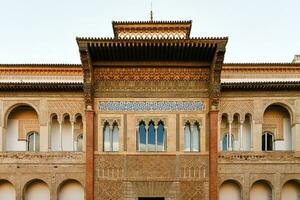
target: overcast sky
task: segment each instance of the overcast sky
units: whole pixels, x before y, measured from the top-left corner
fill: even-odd
[[[83,36],[104,37],[113,36],[111,21],[116,20],[149,20],[151,0],[0,0],[0,63],[80,63],[78,48],[75,40],[76,36]],[[300,0],[152,0],[154,15],[154,20],[193,20],[191,35],[195,37],[218,36],[229,36],[225,62],[291,62],[295,54],[300,54]]]

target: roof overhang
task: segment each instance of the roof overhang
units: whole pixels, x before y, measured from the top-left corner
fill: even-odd
[[[130,39],[98,38],[77,38],[77,41],[80,51],[87,51],[92,62],[103,61],[182,61],[186,62],[191,61],[195,61],[212,62],[217,50],[225,51],[225,47],[228,40],[227,36],[222,38],[202,38],[180,39],[159,39],[155,40],[137,39]]]
[[[224,91],[238,90],[249,91],[261,91],[280,90],[299,90],[300,88],[300,81],[268,81],[264,82],[233,82],[221,83],[221,90]]]
[[[41,83],[0,83],[0,91],[69,91],[73,92],[78,91],[83,91],[83,83],[77,82],[79,83],[47,83],[43,82]]]

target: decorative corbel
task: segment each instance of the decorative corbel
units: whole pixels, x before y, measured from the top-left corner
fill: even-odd
[[[94,90],[93,83],[93,69],[91,59],[87,48],[85,49],[80,49],[80,57],[81,59],[84,76],[84,87],[83,85],[84,93],[84,97],[86,108],[90,105],[93,109]]]
[[[224,57],[225,53],[225,49],[223,48],[217,47],[215,55],[212,63],[210,77],[210,94],[209,92],[210,98],[210,105],[212,110],[218,110],[219,108],[219,103],[221,88],[221,73]]]

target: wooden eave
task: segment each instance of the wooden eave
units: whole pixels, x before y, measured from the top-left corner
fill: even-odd
[[[83,83],[46,83],[43,82],[39,83],[0,83],[0,91],[83,91]]]
[[[77,42],[80,50],[86,50],[88,51],[93,62],[98,61],[212,61],[217,49],[225,51],[225,47],[228,40],[227,36],[222,38],[202,38],[180,39],[127,39],[105,38],[77,38]]]
[[[253,91],[280,90],[299,90],[300,88],[300,81],[281,81],[277,82],[271,81],[270,82],[266,81],[267,82],[239,82],[225,83],[221,83],[221,90],[223,91],[240,90]]]

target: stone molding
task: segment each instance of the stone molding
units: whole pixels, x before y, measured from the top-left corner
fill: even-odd
[[[266,162],[287,163],[292,163],[290,162],[300,163],[300,158],[296,157],[294,152],[290,151],[281,151],[275,152],[277,151],[269,152],[249,152],[251,151],[244,152],[238,151],[240,152],[219,152],[219,157],[218,162],[221,163],[261,163]]]
[[[78,163],[79,164],[84,164],[85,162],[85,154],[81,152],[36,152],[16,151],[14,152],[0,152],[0,158],[1,162],[0,164],[17,164],[26,163],[28,164],[32,163],[36,163],[41,164],[41,163],[56,164],[67,164],[69,163],[74,164]]]

